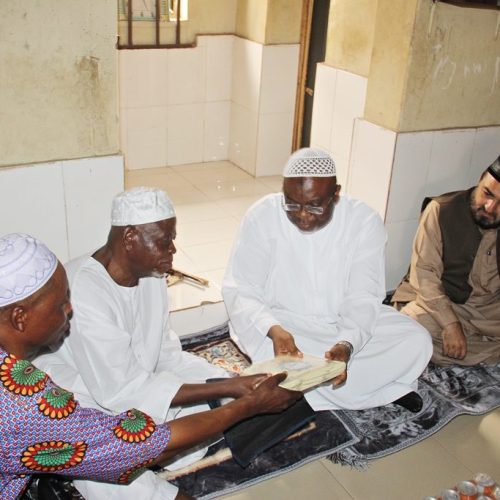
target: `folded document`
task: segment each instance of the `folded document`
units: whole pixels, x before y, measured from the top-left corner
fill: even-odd
[[[247,375],[259,373],[269,373],[274,374],[286,371],[289,375],[280,385],[281,387],[292,390],[303,391],[328,381],[341,374],[346,369],[346,364],[341,361],[331,361],[316,356],[304,354],[302,358],[287,356],[278,356],[273,359],[258,363],[253,364],[243,371],[243,375]]]

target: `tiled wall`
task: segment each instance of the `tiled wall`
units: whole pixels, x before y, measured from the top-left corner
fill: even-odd
[[[363,77],[323,64],[318,64],[317,69],[314,96],[313,114],[311,128],[311,146],[321,148],[330,152],[334,157],[336,162],[338,181],[343,187],[343,193],[348,192],[349,166],[354,128],[356,119],[363,117],[366,95],[367,79]]]
[[[104,243],[109,228],[110,204],[114,195],[123,190],[123,158],[119,156],[107,156],[0,169],[0,212],[2,213],[0,233],[23,232],[36,236],[47,244],[63,262],[87,252]]]
[[[253,175],[257,176],[281,174],[283,166],[291,152],[299,51],[298,45],[263,45],[240,38],[235,38],[233,57],[233,82],[231,128],[229,158],[234,163]]]
[[[198,47],[190,49],[119,50],[119,66],[121,149],[124,153],[128,170],[223,159],[227,159],[229,139],[233,36],[198,37]]]
[[[291,146],[299,45],[266,46],[230,35],[198,36],[197,47],[186,49],[123,50],[119,52],[121,145],[128,170],[229,159],[252,175],[272,175],[279,173],[291,150]]]
[[[396,142],[385,220],[388,233],[387,258],[387,289],[395,288],[406,271],[409,263],[412,243],[416,228],[423,198],[474,186],[483,170],[500,154],[500,127],[487,127],[456,130],[434,131],[398,134]]]
[[[500,127],[473,128],[460,130],[429,131],[410,133],[397,133],[364,120],[363,116],[366,91],[366,79],[320,63],[317,68],[313,114],[311,144],[329,151],[336,160],[339,181],[343,188],[343,192],[364,201],[375,209],[385,221],[388,234],[388,242],[386,250],[386,288],[390,290],[395,288],[408,268],[413,238],[417,227],[421,203],[424,197],[469,187],[475,184],[480,174],[500,153]]]

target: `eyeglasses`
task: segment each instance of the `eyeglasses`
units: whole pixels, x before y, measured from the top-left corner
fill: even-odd
[[[287,203],[284,194],[282,197],[282,203],[283,209],[287,212],[299,212],[303,209],[305,211],[310,214],[317,215],[323,215],[329,205],[330,205],[334,198],[333,196],[329,198],[326,202],[319,206],[309,205],[303,205],[296,203]]]

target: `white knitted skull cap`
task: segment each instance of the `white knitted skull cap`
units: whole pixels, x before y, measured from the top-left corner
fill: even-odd
[[[291,155],[286,164],[283,171],[283,177],[287,178],[300,177],[336,177],[336,172],[335,163],[333,159],[327,152],[317,148],[303,148],[296,151]]]

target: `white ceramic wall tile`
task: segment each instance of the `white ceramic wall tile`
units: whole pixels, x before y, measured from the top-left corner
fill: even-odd
[[[232,101],[253,111],[258,111],[259,106],[261,82],[262,62],[262,57],[263,45],[237,37],[234,40],[232,66]]]
[[[69,252],[69,259],[75,258],[96,248],[103,244],[106,240],[110,224],[110,208],[113,197],[124,189],[124,179],[123,158],[119,156],[105,156],[107,157],[89,158],[69,161],[62,163],[65,198]]]
[[[196,48],[176,49],[169,49],[168,52],[168,105],[177,104],[198,103],[204,101],[205,97],[205,47],[194,47]]]
[[[316,73],[311,130],[311,143],[323,149],[330,150],[332,123],[333,119],[337,71],[336,69],[324,64],[317,64]]]
[[[384,220],[387,203],[387,199],[395,149],[396,133],[360,119],[355,119],[353,144],[347,191],[352,196],[365,202],[377,211]]]
[[[334,104],[333,107],[334,111],[332,119],[332,124],[330,142],[330,149],[335,159],[338,155],[344,158],[350,158],[354,122],[354,118],[363,118],[366,96],[367,78],[345,71],[337,70]]]
[[[407,220],[418,217],[422,202],[426,194],[426,184],[433,140],[434,132],[418,132],[416,133],[402,133],[397,136],[396,146],[386,217],[388,223]]]
[[[248,109],[233,102],[231,108],[229,158],[232,162],[250,174],[255,175],[257,132],[257,112]]]
[[[231,100],[232,66],[232,58],[234,35],[218,35],[216,36],[198,36],[198,45],[205,47],[206,69],[206,88],[205,92],[207,102]]]
[[[339,155],[334,157],[336,171],[337,183],[341,185],[342,193],[344,194],[348,194],[347,190],[348,186],[348,177],[350,160]]]
[[[278,175],[282,173],[285,164],[291,152],[292,144],[293,125],[294,115],[292,111],[288,113],[279,113],[261,114],[259,118],[258,133],[257,139],[256,176]]]
[[[299,45],[267,45],[263,47],[262,58],[261,93],[260,94],[260,113],[293,113],[295,108],[296,91],[299,51]]]
[[[204,118],[204,135],[203,160],[208,162],[218,160],[222,160],[228,158],[229,144],[230,116],[231,101],[219,101],[217,102],[207,102],[204,107],[205,111]]]
[[[483,171],[500,155],[500,127],[485,127],[483,128],[478,128],[475,135],[471,162],[471,167],[468,182],[470,186],[475,185]]]
[[[386,291],[394,290],[407,272],[411,257],[413,241],[418,224],[418,218],[409,220],[396,222],[386,224],[386,228],[388,235],[388,239],[386,249]]]
[[[427,180],[426,195],[436,195],[468,187],[468,181],[470,176],[471,160],[476,129],[437,131],[433,133],[433,142]]]
[[[167,107],[149,107],[147,108],[131,108],[127,110],[127,138],[126,149],[124,149],[126,165],[128,169],[138,169],[155,167],[159,167],[167,165]]]
[[[204,104],[199,103],[195,104],[189,104],[169,106],[167,110],[168,129],[167,132],[167,151],[168,165],[173,165],[198,162],[202,161],[203,155],[203,138]]]
[[[119,108],[119,123],[120,145],[120,151],[123,152],[128,151],[128,141],[127,139],[128,135],[128,131],[127,108]]]
[[[30,234],[42,240],[58,257],[64,263],[68,258],[68,251],[62,171],[61,163],[57,162],[5,169],[0,169],[0,211],[3,215],[0,224],[0,234],[5,234],[13,232],[22,232]]]
[[[167,105],[168,85],[168,62],[166,49],[147,49],[143,50],[122,50],[118,51],[119,57],[119,68],[120,106],[125,108],[163,105]]]

